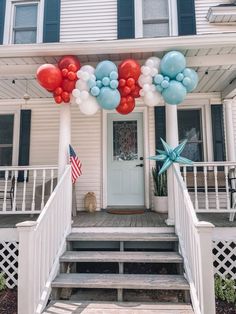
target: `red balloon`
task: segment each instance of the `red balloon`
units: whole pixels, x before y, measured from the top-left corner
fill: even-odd
[[[135,89],[131,91],[130,95],[135,98],[139,98],[140,96],[140,92],[141,88],[137,83],[134,88]]]
[[[119,76],[120,78],[127,79],[132,78],[137,81],[141,73],[141,69],[139,64],[136,60],[132,59],[127,59],[125,60],[119,64],[118,68]]]
[[[75,72],[70,71],[69,73],[68,71],[68,79],[72,81],[76,80],[77,76]]]
[[[77,72],[77,66],[74,64],[69,64],[68,69],[68,70],[73,72]]]
[[[133,78],[129,78],[126,83],[127,86],[131,87],[135,85],[135,80]]]
[[[80,63],[79,59],[75,56],[69,55],[71,56],[65,56],[60,59],[58,63],[58,67],[62,70],[62,69],[67,68],[69,71],[68,67],[72,64],[76,66],[75,71],[75,72],[79,70],[80,68]]]
[[[126,84],[126,80],[124,79],[120,79],[119,82],[119,87],[124,87]]]
[[[54,95],[57,96],[61,95],[61,94],[63,91],[61,87],[57,87],[54,92]]]
[[[122,97],[125,97],[129,95],[131,91],[130,87],[126,86],[120,89],[119,90]]]
[[[70,100],[70,96],[68,92],[64,91],[63,91],[61,95],[62,99],[65,103],[68,103]]]
[[[69,93],[71,93],[75,87],[76,81],[71,81],[68,79],[64,79],[62,82],[61,86],[64,92],[65,91]]]
[[[63,103],[62,102],[62,97],[60,96],[55,96],[54,99],[57,104]]]
[[[127,97],[123,97],[122,96],[121,101],[119,105],[116,109],[117,112],[121,114],[126,115],[132,112],[135,107],[135,101],[133,97],[129,96]]]
[[[65,68],[61,70],[62,75],[65,79],[67,77],[69,72],[68,69]]]
[[[49,64],[44,64],[39,67],[36,74],[38,82],[39,82],[41,86],[42,86],[46,89],[51,92],[61,85],[62,81],[62,76],[61,72],[55,65]]]

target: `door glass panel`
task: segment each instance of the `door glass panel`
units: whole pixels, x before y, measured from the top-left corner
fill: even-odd
[[[113,121],[113,160],[116,161],[125,161],[136,160],[138,159],[137,128],[137,121]]]
[[[203,161],[203,140],[202,136],[201,115],[201,110],[178,110],[178,118],[179,138],[180,142],[187,138],[188,141],[182,154],[182,156],[190,159],[191,160],[196,162]]]

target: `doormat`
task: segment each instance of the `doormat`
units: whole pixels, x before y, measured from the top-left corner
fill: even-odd
[[[114,208],[110,208],[105,211],[108,211],[106,212],[110,214],[125,215],[130,215],[139,214],[143,214],[145,213],[145,209],[131,209],[127,208],[129,209]]]

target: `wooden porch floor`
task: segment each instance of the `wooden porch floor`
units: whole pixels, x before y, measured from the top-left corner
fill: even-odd
[[[110,214],[105,211],[101,211],[93,213],[82,212],[78,212],[76,217],[73,217],[73,227],[167,227],[165,221],[167,218],[167,214],[161,214],[149,211],[145,211],[143,214],[123,215],[114,214]]]

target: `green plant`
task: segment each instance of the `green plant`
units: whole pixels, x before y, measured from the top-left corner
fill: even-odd
[[[160,175],[158,175],[158,172],[156,168],[154,166],[152,169],[152,174],[154,186],[154,195],[157,196],[167,196],[167,172],[165,172]]]
[[[0,291],[3,291],[6,287],[6,281],[3,273],[0,273]]]
[[[230,303],[235,303],[236,301],[236,297],[235,280],[226,278],[227,279],[222,279],[219,275],[215,276],[215,292],[216,298],[227,302]]]

